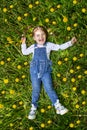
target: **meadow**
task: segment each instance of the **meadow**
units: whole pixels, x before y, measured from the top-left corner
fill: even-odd
[[[0,0],[0,130],[87,130],[87,1],[85,0]],[[21,37],[23,33],[27,39],[27,47],[34,43],[32,36],[32,32],[33,28],[38,25],[42,25],[46,27],[49,34],[48,41],[52,42],[56,44],[61,44],[71,40],[74,35],[77,39],[77,43],[71,47],[65,50],[56,52],[52,52],[50,57],[53,63],[52,70],[52,76],[53,84],[54,88],[57,93],[61,103],[69,109],[68,113],[62,116],[56,114],[55,110],[51,104],[51,102],[44,90],[42,85],[42,88],[39,101],[39,105],[37,113],[37,118],[34,120],[28,120],[28,114],[30,109],[32,88],[31,83],[29,71],[32,55],[24,56],[21,51]]]

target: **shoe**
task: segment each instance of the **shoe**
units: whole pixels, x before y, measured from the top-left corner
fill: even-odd
[[[32,120],[36,118],[36,112],[37,108],[32,104],[32,106],[28,116],[28,119]]]
[[[63,115],[67,113],[68,111],[68,109],[63,106],[58,102],[60,101],[57,101],[54,106],[55,106],[56,112],[58,114]]]

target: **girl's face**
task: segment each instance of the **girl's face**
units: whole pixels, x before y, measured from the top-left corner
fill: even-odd
[[[43,45],[46,41],[46,36],[45,32],[40,29],[38,29],[34,32],[34,36],[33,37],[37,44]]]

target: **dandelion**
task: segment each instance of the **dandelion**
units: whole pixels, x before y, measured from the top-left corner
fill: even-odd
[[[79,66],[77,66],[76,69],[78,69],[78,70],[82,68]]]
[[[76,61],[77,59],[77,57],[73,57],[73,61]]]
[[[59,73],[58,72],[57,77],[61,77],[61,74]]]
[[[3,8],[3,12],[6,13],[7,12],[7,8]]]
[[[82,121],[78,120],[76,122],[77,124],[81,124],[79,123]]]
[[[50,8],[50,12],[54,12],[55,9],[54,8]]]
[[[56,21],[53,21],[52,24],[55,25],[57,24]]]
[[[22,17],[21,19],[21,16],[18,16],[17,19],[19,21],[21,21]]]
[[[3,61],[1,61],[0,64],[3,65],[6,63]]]
[[[48,17],[47,19],[46,17],[45,22],[48,23],[49,21]]]
[[[19,78],[17,78],[16,77],[15,82],[19,82]]]
[[[67,78],[63,78],[63,81],[66,82],[67,80]]]
[[[74,123],[70,123],[69,126],[71,128],[75,127],[74,126]]]
[[[67,56],[65,59],[64,57],[64,61],[68,61],[68,60]]]
[[[9,93],[13,95],[15,92],[15,90],[10,90]]]
[[[59,3],[57,6],[58,10],[61,6]]]
[[[29,8],[32,9],[33,7],[33,5],[31,4],[29,4]]]
[[[86,101],[84,101],[83,100],[82,105],[85,105],[86,103]]]
[[[73,0],[73,4],[77,4],[77,0]]]
[[[3,94],[7,93],[3,90],[1,93],[2,94]]]
[[[34,17],[33,20],[34,21],[38,18],[36,17]]]
[[[81,79],[82,77],[82,75],[78,75],[78,79]]]
[[[44,122],[43,124],[42,122],[41,127],[44,128],[45,126]]]
[[[29,130],[34,130],[34,128],[32,127],[30,127]]]
[[[62,63],[62,61],[58,61],[58,65],[61,65]]]
[[[65,23],[68,22],[68,19],[65,15],[63,18],[63,22]]]
[[[67,31],[70,31],[71,29],[71,27],[69,25],[67,28]]]
[[[38,5],[39,5],[39,1],[36,1],[35,4]]]
[[[85,69],[84,74],[87,74],[87,70],[86,71]]]
[[[71,78],[71,82],[75,83],[74,82],[76,81],[75,78]]]
[[[48,120],[47,123],[50,124],[53,122],[50,120]]]
[[[21,101],[20,100],[19,105],[23,105],[23,102]]]
[[[51,109],[53,107],[50,105],[46,108]]]
[[[41,111],[41,113],[44,113],[45,111],[46,110],[42,108]]]
[[[10,5],[11,10],[14,6],[12,5]]]
[[[76,27],[79,25],[76,23],[74,23],[73,26]]]
[[[27,17],[28,15],[28,13],[25,13],[24,16]]]
[[[78,89],[75,87],[73,87],[72,90],[75,91]]]
[[[7,59],[8,62],[12,60],[11,59],[10,57],[8,58]]]
[[[15,104],[11,107],[15,109],[18,107],[15,105]]]
[[[4,79],[4,83],[7,84],[8,84],[9,80],[8,79]]]
[[[24,62],[25,67],[27,64],[28,66],[28,62]]]
[[[72,69],[70,69],[70,73],[74,73],[74,70]]]
[[[6,22],[7,22],[7,19],[3,20]]]
[[[82,53],[78,56],[83,57],[85,55]]]
[[[22,75],[22,79],[23,79],[27,76],[24,75]]]
[[[21,69],[21,65],[19,65],[18,64],[17,69]]]
[[[84,95],[86,92],[85,90],[82,90],[81,93],[82,94]]]
[[[82,8],[82,13],[85,13],[86,11],[86,9],[84,8]]]
[[[74,106],[78,109],[80,106],[77,104]]]
[[[12,127],[13,127],[13,123],[10,123],[9,126]]]
[[[2,104],[0,104],[0,109],[4,108],[4,105]]]

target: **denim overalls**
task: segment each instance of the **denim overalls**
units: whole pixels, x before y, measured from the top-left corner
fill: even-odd
[[[51,72],[51,67],[52,63],[47,57],[46,48],[46,44],[45,42],[44,47],[37,47],[37,44],[35,44],[34,51],[34,56],[30,64],[30,70],[32,85],[32,104],[37,107],[37,103],[40,95],[41,86],[41,82],[43,83],[44,87],[44,88],[52,102],[52,104],[55,104],[56,100],[57,102],[58,97],[54,90],[52,85]]]

